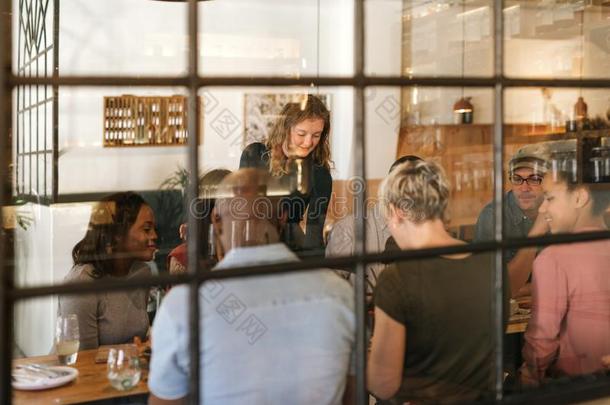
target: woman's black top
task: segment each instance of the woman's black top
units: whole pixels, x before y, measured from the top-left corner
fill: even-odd
[[[406,328],[406,345],[402,383],[394,398],[388,401],[382,401],[383,405],[410,402],[417,404],[439,404],[470,403],[478,399],[493,398],[495,378],[494,358],[495,340],[495,314],[493,304],[494,255],[486,252],[472,255],[462,259],[453,259],[438,257],[397,262],[387,267],[380,275],[375,292],[375,306]],[[508,303],[509,295],[507,273],[504,272],[504,326],[508,319]]]
[[[283,201],[283,207],[287,208],[288,224],[298,224],[303,218],[304,214],[307,208],[306,232],[301,246],[291,246],[299,250],[312,250],[316,251],[324,248],[323,233],[323,228],[332,190],[332,178],[329,170],[323,166],[315,163],[310,156],[304,160],[311,165],[311,177],[310,182],[311,188],[308,194],[295,193]],[[265,145],[257,142],[247,146],[242,153],[240,160],[240,168],[258,168],[269,170],[270,153]]]

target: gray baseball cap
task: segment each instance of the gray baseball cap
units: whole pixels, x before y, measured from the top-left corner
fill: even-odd
[[[509,172],[511,173],[520,168],[528,168],[539,174],[545,174],[548,169],[549,151],[548,146],[544,143],[537,143],[524,146],[521,148],[514,154],[509,163]]]

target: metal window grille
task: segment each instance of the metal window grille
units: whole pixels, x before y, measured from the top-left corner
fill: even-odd
[[[114,77],[92,76],[68,77],[41,77],[13,75],[7,66],[10,60],[11,36],[6,34],[0,41],[0,92],[0,112],[10,108],[10,91],[18,86],[151,86],[183,86],[188,88],[188,130],[192,135],[188,142],[189,171],[193,177],[188,190],[189,199],[196,196],[198,166],[196,104],[198,89],[209,86],[287,86],[302,85],[327,86],[349,86],[355,89],[355,105],[356,175],[364,177],[364,160],[366,156],[364,137],[364,89],[369,86],[391,86],[492,87],[495,95],[494,156],[494,198],[496,210],[496,241],[470,245],[377,254],[364,254],[365,227],[362,212],[365,189],[360,190],[356,207],[357,250],[350,258],[313,259],[297,263],[237,268],[221,272],[203,273],[197,268],[198,246],[194,238],[189,238],[189,262],[190,274],[178,276],[161,275],[151,279],[122,281],[104,280],[94,284],[90,283],[22,288],[13,286],[10,250],[10,235],[2,234],[0,264],[3,270],[0,286],[0,402],[11,403],[11,387],[10,380],[13,307],[16,301],[45,295],[139,288],[168,283],[188,283],[191,288],[190,304],[191,346],[190,403],[197,403],[200,397],[199,340],[199,314],[201,310],[197,292],[203,282],[213,279],[254,276],[279,271],[304,271],[318,267],[351,266],[357,274],[355,291],[357,307],[357,404],[368,404],[365,382],[366,352],[364,306],[365,283],[363,270],[366,263],[392,260],[406,260],[454,253],[496,251],[496,281],[494,287],[496,294],[496,402],[518,403],[548,400],[558,403],[610,394],[610,380],[606,378],[566,385],[552,392],[531,393],[516,397],[502,398],[502,354],[501,291],[502,253],[505,249],[604,239],[610,239],[610,231],[572,235],[555,235],[529,239],[507,240],[502,239],[502,204],[503,92],[506,87],[574,87],[597,88],[610,87],[610,81],[594,79],[565,80],[535,79],[510,79],[503,75],[503,0],[494,1],[495,50],[494,55],[495,74],[492,78],[396,77],[369,77],[364,74],[364,0],[354,0],[355,36],[354,76],[350,77],[250,78],[226,77],[207,78],[198,75],[198,13],[196,0],[189,0],[188,14],[189,66],[188,75],[176,77]],[[7,114],[0,114],[0,128],[3,134],[8,134],[11,123]],[[7,137],[3,135],[0,139],[0,161],[5,162],[7,142]],[[0,2],[0,15],[6,16],[11,10],[11,1]],[[197,235],[197,221],[190,215],[188,228]],[[4,188],[0,188],[1,201],[5,206],[10,197]],[[7,168],[2,165],[0,178],[5,179]],[[2,19],[2,30],[6,29],[7,19]]]
[[[14,145],[14,163],[15,195],[32,201],[41,202],[55,201],[57,194],[57,119],[58,85],[41,85],[23,84],[15,88]],[[48,78],[54,76],[58,70],[58,34],[57,19],[59,15],[58,1],[42,0],[18,0],[17,58],[16,63],[17,75],[25,78],[34,76]]]

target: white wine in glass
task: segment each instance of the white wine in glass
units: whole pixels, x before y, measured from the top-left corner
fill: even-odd
[[[58,341],[56,344],[56,348],[58,359],[61,364],[70,365],[74,364],[76,362],[78,353],[79,345],[79,340],[72,340],[70,341]]]
[[[58,316],[56,325],[55,338],[55,346],[59,362],[65,365],[71,365],[76,362],[79,348],[79,336],[78,319],[75,314],[67,314],[69,315]]]

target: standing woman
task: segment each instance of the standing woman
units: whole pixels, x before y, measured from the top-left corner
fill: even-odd
[[[302,103],[288,103],[283,109],[265,143],[252,143],[245,148],[240,159],[240,168],[251,167],[267,169],[275,177],[282,177],[288,173],[289,159],[304,159],[304,163],[310,174],[310,190],[304,193],[296,192],[284,202],[287,214],[288,223],[283,238],[294,250],[318,250],[323,254],[323,228],[332,190],[331,164],[329,139],[330,125],[330,113],[322,101],[317,96],[309,95]],[[304,234],[298,226],[303,217],[307,209],[306,230]]]
[[[93,208],[87,231],[83,239],[74,246],[72,253],[74,265],[65,278],[65,282],[93,282],[104,279],[124,280],[150,276],[152,272],[145,262],[153,260],[157,248],[155,242],[157,238],[154,215],[152,210],[139,195],[132,192],[121,192],[106,197]],[[80,336],[80,350],[93,349],[101,345],[132,343],[134,335],[145,339],[149,326],[147,310],[148,289],[63,296],[59,296],[59,315],[77,314]]]

